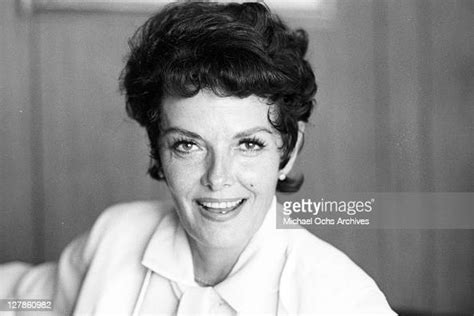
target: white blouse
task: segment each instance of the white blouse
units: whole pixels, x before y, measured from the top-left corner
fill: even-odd
[[[276,229],[276,217],[277,205],[275,199],[262,225],[244,250],[227,278],[213,287],[202,287],[195,283],[191,253],[186,235],[171,204],[160,202],[136,202],[115,206],[104,212],[89,233],[73,241],[64,251],[58,264],[46,264],[22,270],[21,276],[14,278],[15,282],[0,289],[0,296],[15,298],[48,298],[53,300],[54,314],[95,315],[109,314],[120,315],[162,315],[217,314],[221,315],[254,314],[284,315],[289,314],[367,314],[394,315],[383,294],[372,279],[345,255],[337,249],[303,229]]]

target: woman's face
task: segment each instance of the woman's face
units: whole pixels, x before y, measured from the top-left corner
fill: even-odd
[[[243,247],[259,228],[271,204],[278,179],[281,139],[278,133],[271,125],[267,117],[269,106],[262,100],[254,96],[242,99],[235,97],[219,97],[210,92],[203,91],[190,98],[166,98],[163,102],[162,136],[160,138],[160,156],[165,179],[176,204],[179,217],[192,242],[205,247]]]

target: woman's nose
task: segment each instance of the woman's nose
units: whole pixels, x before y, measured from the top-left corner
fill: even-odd
[[[232,159],[231,155],[227,152],[221,153],[217,152],[213,152],[209,157],[208,162],[206,167],[206,171],[202,178],[202,184],[209,187],[211,190],[216,191],[222,190],[223,188],[230,187],[234,183],[234,179],[232,171]]]

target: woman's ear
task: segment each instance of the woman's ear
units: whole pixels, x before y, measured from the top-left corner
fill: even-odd
[[[299,121],[298,124],[298,132],[297,141],[295,147],[290,155],[290,158],[286,165],[280,170],[280,175],[284,175],[284,178],[291,170],[296,160],[298,154],[302,147],[304,138],[305,124],[303,121]]]

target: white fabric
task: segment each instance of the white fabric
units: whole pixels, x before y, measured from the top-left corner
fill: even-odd
[[[177,315],[236,315],[235,311],[223,301],[212,287],[190,287],[185,290],[180,299],[177,311]]]
[[[340,313],[349,315],[370,313],[388,315],[394,315],[383,294],[372,279],[340,251],[302,229],[276,230],[276,203],[274,202],[262,225],[240,257],[226,280],[213,287],[199,287],[194,280],[191,254],[185,233],[171,204],[158,202],[136,202],[116,206],[106,211],[97,221],[90,233],[75,240],[64,251],[57,265],[42,265],[29,269],[13,284],[1,285],[3,297],[20,298],[52,298],[56,314],[93,315],[131,315],[134,310],[141,315],[161,315],[214,314],[224,315],[247,314],[319,314]]]

